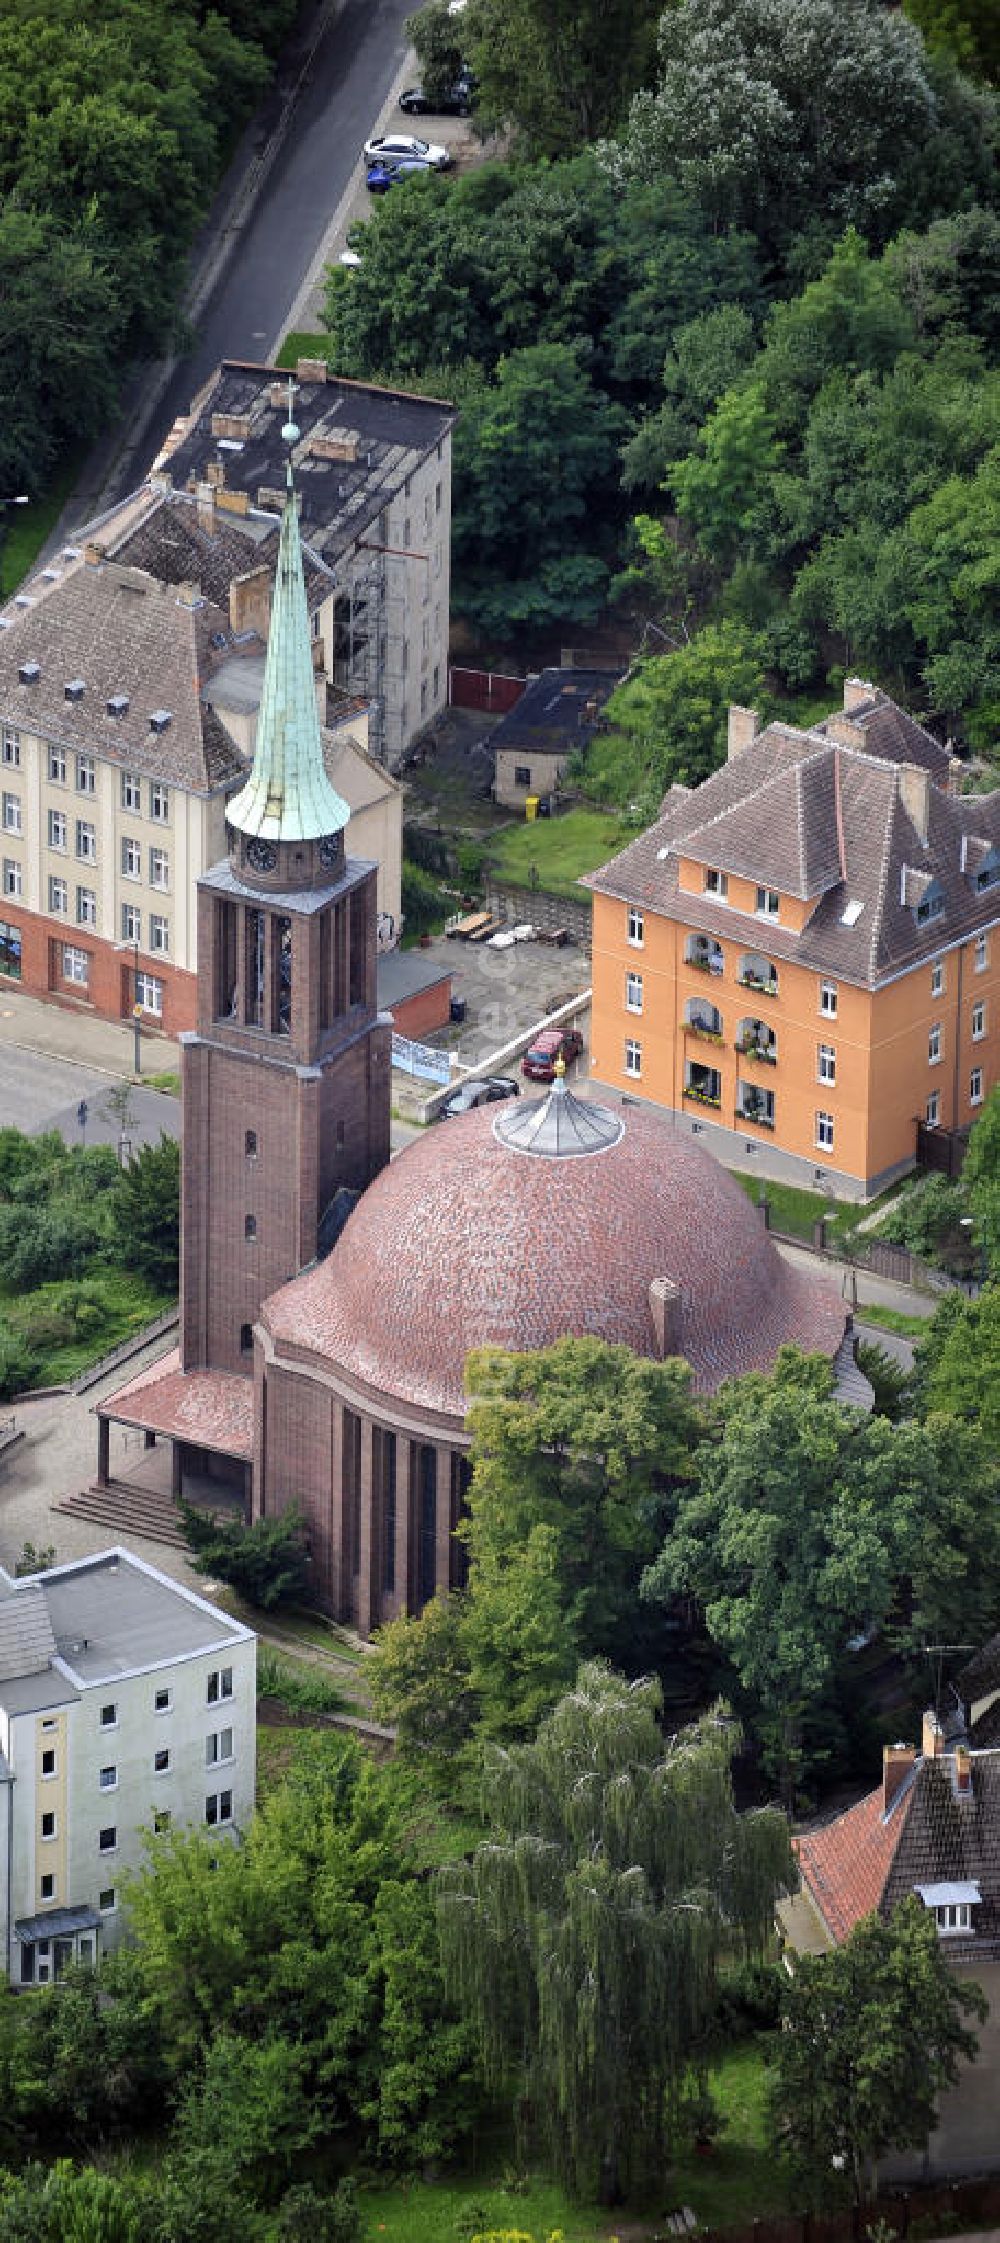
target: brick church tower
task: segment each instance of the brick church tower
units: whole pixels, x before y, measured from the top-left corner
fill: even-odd
[[[389,1159],[390,1025],[376,1013],[376,866],[345,857],[348,809],[327,778],[322,749],[295,494],[290,463],[255,750],[250,779],[226,809],[231,854],[198,882],[198,1027],[183,1038],[181,1368],[252,1373],[252,1328],[262,1300],[316,1257],[323,1215],[341,1186],[361,1190]],[[299,434],[290,420],[283,434],[291,444]]]

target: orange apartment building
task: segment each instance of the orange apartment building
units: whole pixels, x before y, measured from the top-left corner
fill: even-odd
[[[697,788],[672,787],[653,826],[584,883],[593,891],[593,999],[591,1073],[595,1082],[666,1110],[729,1164],[854,1200],[869,1199],[915,1164],[918,1124],[946,1131],[967,1129],[1000,1074],[1000,794],[960,795],[956,762],[922,727],[867,682],[846,682],[844,710],[806,732],[778,723],[759,731],[755,711],[731,710],[728,763]]]

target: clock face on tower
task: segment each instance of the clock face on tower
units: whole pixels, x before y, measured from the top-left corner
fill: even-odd
[[[278,860],[277,848],[271,843],[259,838],[252,838],[246,842],[245,853],[245,861],[254,869],[261,872],[271,872],[276,868]]]

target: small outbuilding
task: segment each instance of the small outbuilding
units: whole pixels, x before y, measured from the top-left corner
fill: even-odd
[[[530,795],[547,804],[556,789],[570,757],[588,742],[599,723],[604,705],[622,673],[611,669],[546,668],[530,682],[524,694],[492,732],[490,743],[495,755],[494,795],[498,805],[522,810]]]

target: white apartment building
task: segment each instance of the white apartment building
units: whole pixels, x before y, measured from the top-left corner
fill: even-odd
[[[92,1963],[123,1936],[127,1874],[142,1867],[148,1834],[177,1825],[232,1836],[244,1828],[253,1808],[255,1787],[256,1639],[251,1631],[129,1552],[116,1548],[26,1579],[14,1579],[0,1569],[0,1905],[8,1979],[15,1987],[51,1983],[73,1961]]]

